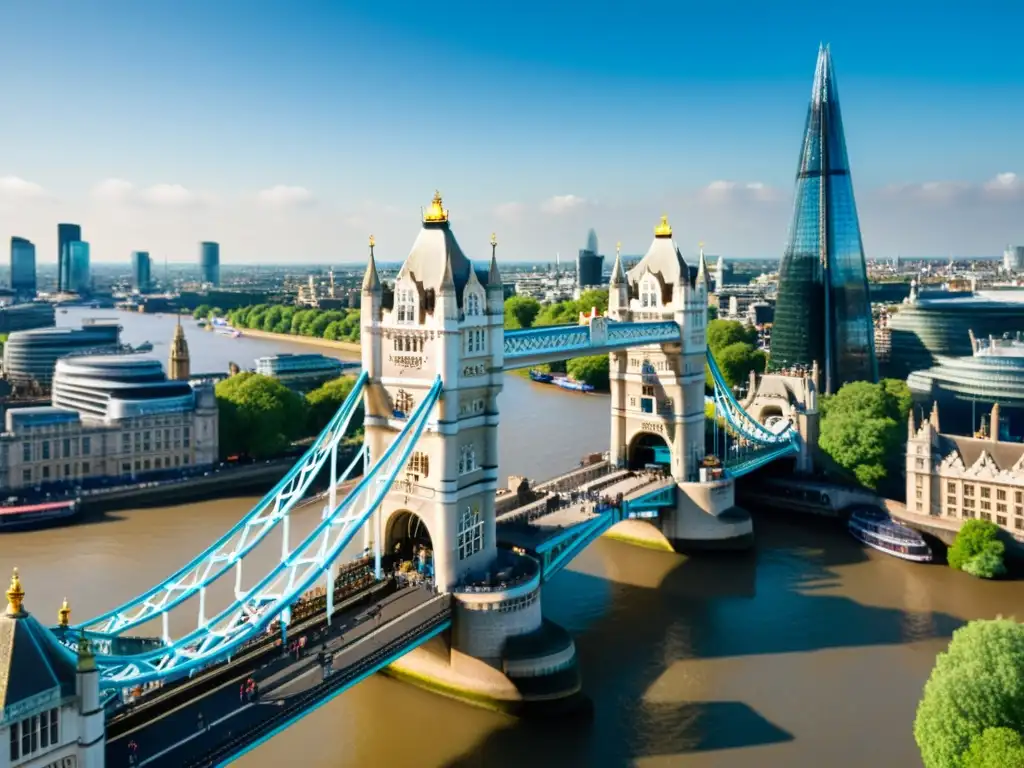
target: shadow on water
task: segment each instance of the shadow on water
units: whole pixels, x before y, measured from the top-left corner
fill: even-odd
[[[606,541],[595,544],[606,572],[603,576],[567,570],[544,588],[545,614],[574,633],[585,693],[594,701],[593,720],[539,723],[521,719],[491,734],[448,765],[454,768],[515,765],[529,760],[555,765],[624,765],[643,758],[677,756],[794,741],[794,734],[772,722],[744,700],[697,700],[709,687],[696,664],[714,664],[716,659],[740,660],[760,655],[807,654],[820,650],[900,644],[950,636],[964,621],[944,613],[871,606],[837,593],[841,576],[835,570],[867,561],[867,554],[833,521],[774,516],[771,521],[758,519],[756,551],[731,555],[717,553],[685,558]],[[573,610],[577,597],[599,593],[605,610],[586,609],[581,616]],[[749,680],[749,686],[787,685],[769,674],[768,681]],[[686,700],[665,701],[681,690]]]

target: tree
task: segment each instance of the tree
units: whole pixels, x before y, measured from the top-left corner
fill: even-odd
[[[244,372],[217,383],[215,390],[219,409],[219,437],[222,456],[240,454],[260,458],[272,457],[284,450],[292,440],[302,436],[306,425],[304,400],[275,379],[250,372]]]
[[[1000,528],[992,522],[978,519],[972,519],[964,522],[947,554],[947,561],[950,567],[961,570],[980,578],[992,578],[1005,572],[1005,566],[1003,560],[1006,545],[998,539]]]
[[[1019,765],[1011,760],[1020,757],[1020,749],[1003,730],[1018,734],[1024,730],[1024,625],[1009,619],[972,621],[955,632],[947,650],[939,654],[918,706],[914,726],[914,735],[926,768],[985,768],[989,765],[1001,767]],[[995,758],[992,751],[1002,750],[1012,762],[975,762]]]
[[[505,328],[510,330],[525,329],[530,328],[541,309],[540,303],[534,298],[527,296],[512,296],[504,302]]]
[[[962,759],[963,768],[1024,768],[1024,738],[1020,733],[1008,728],[986,728],[980,736],[974,739]]]
[[[763,373],[767,362],[767,357],[764,352],[745,342],[736,342],[714,351],[715,359],[726,381],[731,388],[747,382],[750,372]]]
[[[708,318],[709,322],[718,319],[718,314],[719,312],[718,307],[709,304],[708,309]]]
[[[201,304],[193,312],[193,318],[198,320],[199,319],[205,319],[210,311],[211,307],[205,304]]]
[[[306,395],[307,411],[307,434],[319,434],[350,395],[353,389],[356,379],[352,376],[343,376],[336,379],[329,381]],[[357,425],[362,419],[354,418],[352,423]]]
[[[744,343],[756,348],[757,344],[757,332],[755,328],[733,320],[716,319],[709,322],[707,328],[707,343],[713,354],[717,357],[719,350],[736,343]]]
[[[589,384],[599,390],[607,390],[609,386],[609,355],[596,355],[569,359],[566,364],[566,371],[569,376],[579,381]]]

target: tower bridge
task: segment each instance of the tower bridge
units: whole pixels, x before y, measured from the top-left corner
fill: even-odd
[[[480,269],[461,251],[439,193],[423,216],[422,228],[392,286],[381,283],[372,236],[362,289],[362,372],[347,400],[300,460],[240,522],[167,579],[101,616],[45,632],[52,651],[73,665],[86,647],[112,714],[127,691],[199,679],[272,640],[284,649],[309,630],[309,619],[292,621],[294,607],[316,588],[324,595],[318,629],[347,667],[313,698],[331,696],[383,666],[438,686],[505,703],[573,696],[580,687],[571,637],[541,617],[541,586],[595,539],[621,523],[641,524],[676,548],[746,546],[752,539],[750,516],[734,505],[734,479],[781,457],[802,455],[801,420],[769,428],[750,415],[734,397],[706,345],[709,272],[702,253],[694,281],[664,216],[644,257],[627,273],[618,251],[610,280],[608,316],[589,317],[583,325],[505,331],[502,285],[493,235],[488,266]],[[505,371],[590,354],[610,355],[610,444],[602,470],[558,502],[527,513],[516,505],[497,515],[500,395]],[[425,595],[406,610],[390,595],[384,607],[353,618],[349,607],[335,605],[342,553],[360,539],[377,582],[389,578],[388,565],[395,557],[412,563]],[[310,485],[322,471],[331,474],[326,508],[313,530],[302,536],[292,534],[290,518],[311,495]],[[362,404],[364,415],[363,475],[347,493],[359,462],[338,466],[338,447]],[[246,567],[255,548],[267,539],[280,542],[280,558],[272,568]],[[714,379],[714,419],[705,416],[705,366]],[[219,582],[233,585],[228,598],[215,604],[210,587]],[[383,643],[358,643],[367,634],[382,633]],[[185,631],[170,615],[191,616]],[[263,720],[250,741],[271,728]],[[234,752],[246,748],[235,731]],[[171,763],[184,764],[182,753],[173,753]]]

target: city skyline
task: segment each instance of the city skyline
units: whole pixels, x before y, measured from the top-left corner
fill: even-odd
[[[684,254],[696,253],[697,243],[731,258],[782,256],[793,198],[793,163],[818,41],[830,41],[843,94],[847,138],[867,258],[998,255],[1006,243],[1024,241],[1024,152],[1013,139],[1024,116],[1024,66],[1008,48],[990,45],[990,29],[1007,26],[1018,12],[930,20],[926,36],[917,11],[867,8],[849,19],[837,9],[781,22],[751,5],[723,39],[722,10],[697,7],[642,14],[626,8],[614,19],[579,19],[573,9],[557,9],[543,26],[528,13],[494,9],[475,19],[448,3],[443,14],[412,5],[399,13],[321,9],[295,14],[257,2],[244,20],[222,9],[157,2],[143,8],[116,3],[95,14],[68,8],[57,25],[74,29],[84,48],[67,51],[38,7],[14,8],[8,22],[21,31],[1,55],[33,66],[8,68],[19,118],[0,127],[6,159],[0,163],[0,237],[22,236],[36,243],[41,267],[55,261],[57,222],[81,223],[96,262],[128,263],[133,250],[149,250],[156,261],[195,262],[200,240],[221,242],[225,264],[365,261],[367,235],[375,233],[382,260],[401,260],[417,233],[420,209],[439,187],[470,258],[486,259],[490,231],[498,232],[500,259],[522,261],[575,255],[593,225],[605,244],[622,241],[624,253],[641,253],[660,214],[668,214]],[[679,29],[687,42],[655,53],[642,41],[653,27]],[[76,115],[73,121],[51,120],[58,107]],[[497,23],[509,32],[498,42],[490,31]]]

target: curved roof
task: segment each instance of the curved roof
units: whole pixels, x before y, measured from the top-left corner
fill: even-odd
[[[663,285],[676,285],[689,284],[689,269],[685,261],[670,235],[666,236],[657,235],[643,258],[631,269],[627,273],[627,278],[631,284],[637,283],[648,270],[660,279]]]

